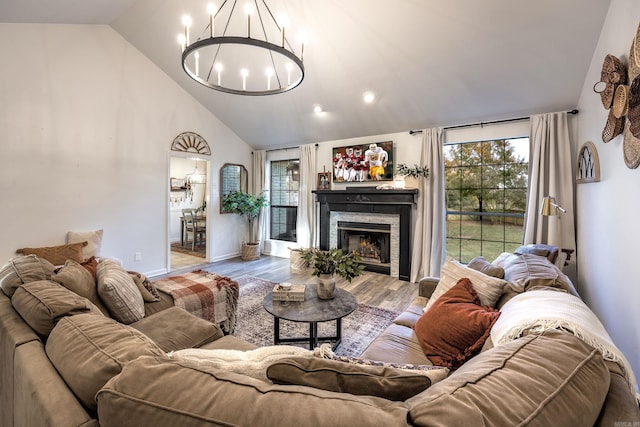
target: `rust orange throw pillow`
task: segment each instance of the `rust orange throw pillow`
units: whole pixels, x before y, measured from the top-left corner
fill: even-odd
[[[420,318],[415,324],[414,329],[424,353],[434,365],[444,366],[455,369],[462,365],[467,359],[478,353],[489,335],[491,328],[500,315],[499,311],[489,307],[480,306],[480,301],[468,278],[462,278],[455,285],[441,296]]]

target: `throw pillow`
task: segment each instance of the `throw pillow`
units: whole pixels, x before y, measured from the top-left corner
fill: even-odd
[[[482,256],[479,256],[472,259],[467,265],[468,267],[492,277],[503,279],[505,273],[503,268],[495,265],[491,263]]]
[[[576,296],[579,296],[571,280],[554,264],[544,257],[530,254],[523,254],[505,266],[505,277],[509,283],[509,287],[514,291],[520,293],[538,288],[555,288]]]
[[[24,284],[18,288],[11,299],[12,305],[29,326],[33,329],[42,337],[47,337],[61,318],[72,315],[91,312],[102,315],[99,309],[88,300],[52,281],[43,280]]]
[[[54,272],[54,267],[49,261],[40,258],[35,255],[26,255],[12,258],[0,269],[0,287],[5,295],[11,297],[19,286],[25,283],[41,280],[46,280],[50,279]]]
[[[556,246],[544,244],[529,244],[521,246],[514,251],[514,254],[518,255],[529,254],[545,257],[553,264],[556,262],[558,255],[558,247]]]
[[[25,248],[17,249],[16,253],[27,255],[32,254],[49,261],[54,265],[62,265],[69,259],[71,259],[80,262],[84,261],[83,248],[87,245],[86,241],[77,243],[47,247]]]
[[[470,279],[462,279],[436,301],[432,308],[425,312],[419,319],[414,327],[416,335],[425,354],[434,365],[446,366],[455,369],[462,365],[467,359],[478,353],[489,335],[491,328],[500,315],[500,312],[490,307],[483,307]]]
[[[97,259],[93,256],[90,257],[90,258],[79,264],[89,271],[94,279],[95,280],[97,280],[97,267],[98,263]]]
[[[58,270],[56,274],[52,276],[52,280],[58,283],[78,295],[86,298],[99,308],[102,313],[108,315],[109,313],[103,302],[99,299],[97,288],[96,281],[88,270],[79,263],[68,259],[64,266]]]
[[[280,345],[276,346],[267,346],[248,351],[217,349],[186,349],[167,353],[167,356],[187,363],[191,366],[220,369],[226,371],[240,373],[255,378],[268,381],[266,373],[267,368],[273,363],[284,358],[294,356],[312,356],[312,351],[304,349],[300,347],[285,345]]]
[[[160,300],[160,296],[158,291],[153,283],[148,280],[146,276],[138,272],[128,271],[127,273],[132,277],[145,302],[156,302]]]
[[[88,243],[84,250],[84,255],[86,258],[95,257],[99,258],[101,254],[101,245],[103,234],[103,230],[102,229],[98,230],[85,232],[77,232],[71,231],[67,233],[67,244],[82,242],[86,241]]]
[[[448,369],[440,367],[426,366],[411,370],[396,368],[380,362],[353,359],[344,361],[340,360],[314,357],[293,357],[278,361],[269,366],[267,370],[267,377],[276,384],[308,386],[329,391],[362,395],[376,396],[395,401],[403,401],[423,391],[437,381],[446,377]]]
[[[97,270],[98,284],[98,294],[115,319],[125,324],[130,324],[143,318],[145,314],[144,301],[135,283],[131,277],[116,261],[105,259],[99,262]]]
[[[476,292],[480,299],[481,305],[493,307],[502,294],[507,283],[506,281],[496,277],[492,277],[468,267],[449,257],[447,257],[444,264],[441,269],[441,276],[437,286],[424,309],[425,313],[442,295],[456,284],[463,278],[469,278]]]

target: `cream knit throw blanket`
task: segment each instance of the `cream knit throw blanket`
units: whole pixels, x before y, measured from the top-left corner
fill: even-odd
[[[539,334],[547,330],[560,329],[567,331],[601,352],[605,360],[616,362],[622,369],[633,393],[639,398],[635,376],[627,360],[614,343],[600,321],[581,299],[568,293],[550,290],[534,290],[517,295],[502,307],[500,316],[491,331],[491,338],[495,346],[518,338],[528,333]]]

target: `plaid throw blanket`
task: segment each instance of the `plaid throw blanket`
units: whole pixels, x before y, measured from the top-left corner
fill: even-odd
[[[152,283],[159,289],[173,297],[175,305],[183,308],[193,314],[220,326],[227,335],[234,331],[236,320],[236,313],[239,290],[238,283],[227,277],[201,270],[196,270],[186,274],[156,280]]]

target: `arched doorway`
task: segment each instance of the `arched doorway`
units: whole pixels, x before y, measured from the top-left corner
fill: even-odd
[[[208,240],[209,229],[208,225],[210,206],[209,201],[211,177],[210,168],[210,149],[205,140],[197,134],[190,132],[186,132],[177,136],[172,143],[169,159],[169,176],[168,185],[169,197],[167,223],[169,240],[168,251],[168,262],[170,271],[196,266],[208,262]]]

